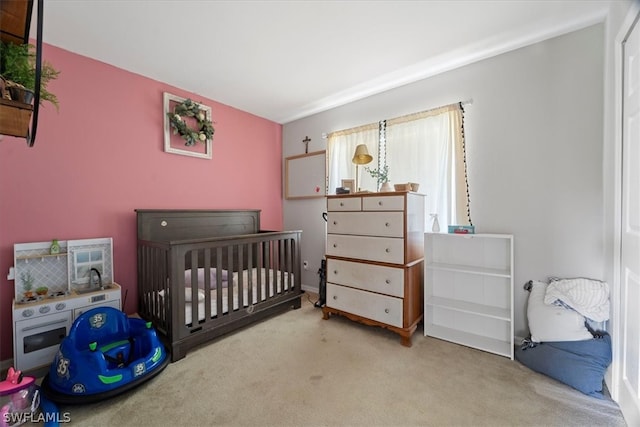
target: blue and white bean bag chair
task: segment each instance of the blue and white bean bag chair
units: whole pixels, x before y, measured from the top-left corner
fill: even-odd
[[[530,292],[527,310],[531,338],[515,351],[515,359],[535,371],[546,375],[572,387],[590,396],[604,399],[603,382],[605,373],[612,360],[611,339],[608,333],[597,331],[591,327],[584,316],[574,310],[561,305],[545,304],[544,300],[547,288],[547,283],[532,281],[527,284]]]

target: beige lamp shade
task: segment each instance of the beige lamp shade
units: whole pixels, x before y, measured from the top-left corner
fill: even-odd
[[[368,152],[367,146],[364,144],[359,144],[356,148],[352,162],[356,164],[356,165],[360,165],[367,164],[371,162],[373,158]]]

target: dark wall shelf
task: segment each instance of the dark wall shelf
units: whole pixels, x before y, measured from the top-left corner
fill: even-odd
[[[36,135],[39,100],[39,88],[35,97],[34,105],[0,98],[0,134],[26,138],[28,146],[32,146]],[[0,1],[0,40],[5,43],[28,44],[33,7],[33,0]],[[36,61],[36,86],[39,87],[42,44],[41,40],[42,32],[42,0],[38,0],[38,31]],[[31,122],[31,131],[29,128]]]
[[[10,1],[4,1],[0,2],[0,40],[6,43],[10,43],[21,44],[28,43],[33,5],[33,0],[14,0]]]
[[[0,97],[0,134],[26,138],[29,133],[29,126],[33,109],[32,105],[10,100],[2,99]]]

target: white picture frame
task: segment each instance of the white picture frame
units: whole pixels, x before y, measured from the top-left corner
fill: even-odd
[[[343,188],[347,188],[349,189],[349,193],[355,193],[355,179],[342,179],[341,181],[341,185]]]
[[[324,197],[326,196],[326,163],[325,150],[315,152],[302,154],[288,157],[285,160],[285,199],[302,199]]]
[[[176,154],[193,157],[208,159],[212,159],[212,139],[209,139],[203,143],[192,146],[186,146],[183,139],[178,135],[173,134],[167,114],[173,111],[175,104],[183,102],[187,99],[179,96],[164,92],[163,101],[164,135],[164,151],[168,153]],[[211,121],[212,113],[211,107],[199,103],[195,101],[198,104],[201,110],[205,112],[207,118]]]

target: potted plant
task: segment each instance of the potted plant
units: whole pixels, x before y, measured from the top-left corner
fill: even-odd
[[[47,295],[48,291],[48,287],[44,286],[39,286],[41,287],[36,288],[36,294],[42,296]]]
[[[6,87],[10,91],[13,100],[15,100],[26,103],[31,103],[35,92],[36,74],[36,69],[35,65],[36,55],[34,51],[35,47],[30,44],[17,44],[0,42],[0,74],[5,80]],[[58,110],[59,106],[57,96],[47,90],[47,86],[50,81],[56,79],[60,73],[47,61],[43,61],[41,69],[40,96],[40,102],[47,101],[54,105]],[[24,95],[26,89],[27,95]]]
[[[377,179],[378,184],[381,186],[379,191],[384,192],[392,191],[391,183],[390,185],[389,180],[389,170],[388,165],[384,165],[381,169],[370,169],[369,167],[365,167],[365,169],[373,178]]]
[[[33,291],[32,291],[35,278],[33,276],[30,271],[25,272],[22,272],[20,278],[21,276],[22,285],[24,292],[24,297],[28,299],[29,298],[33,297]]]

